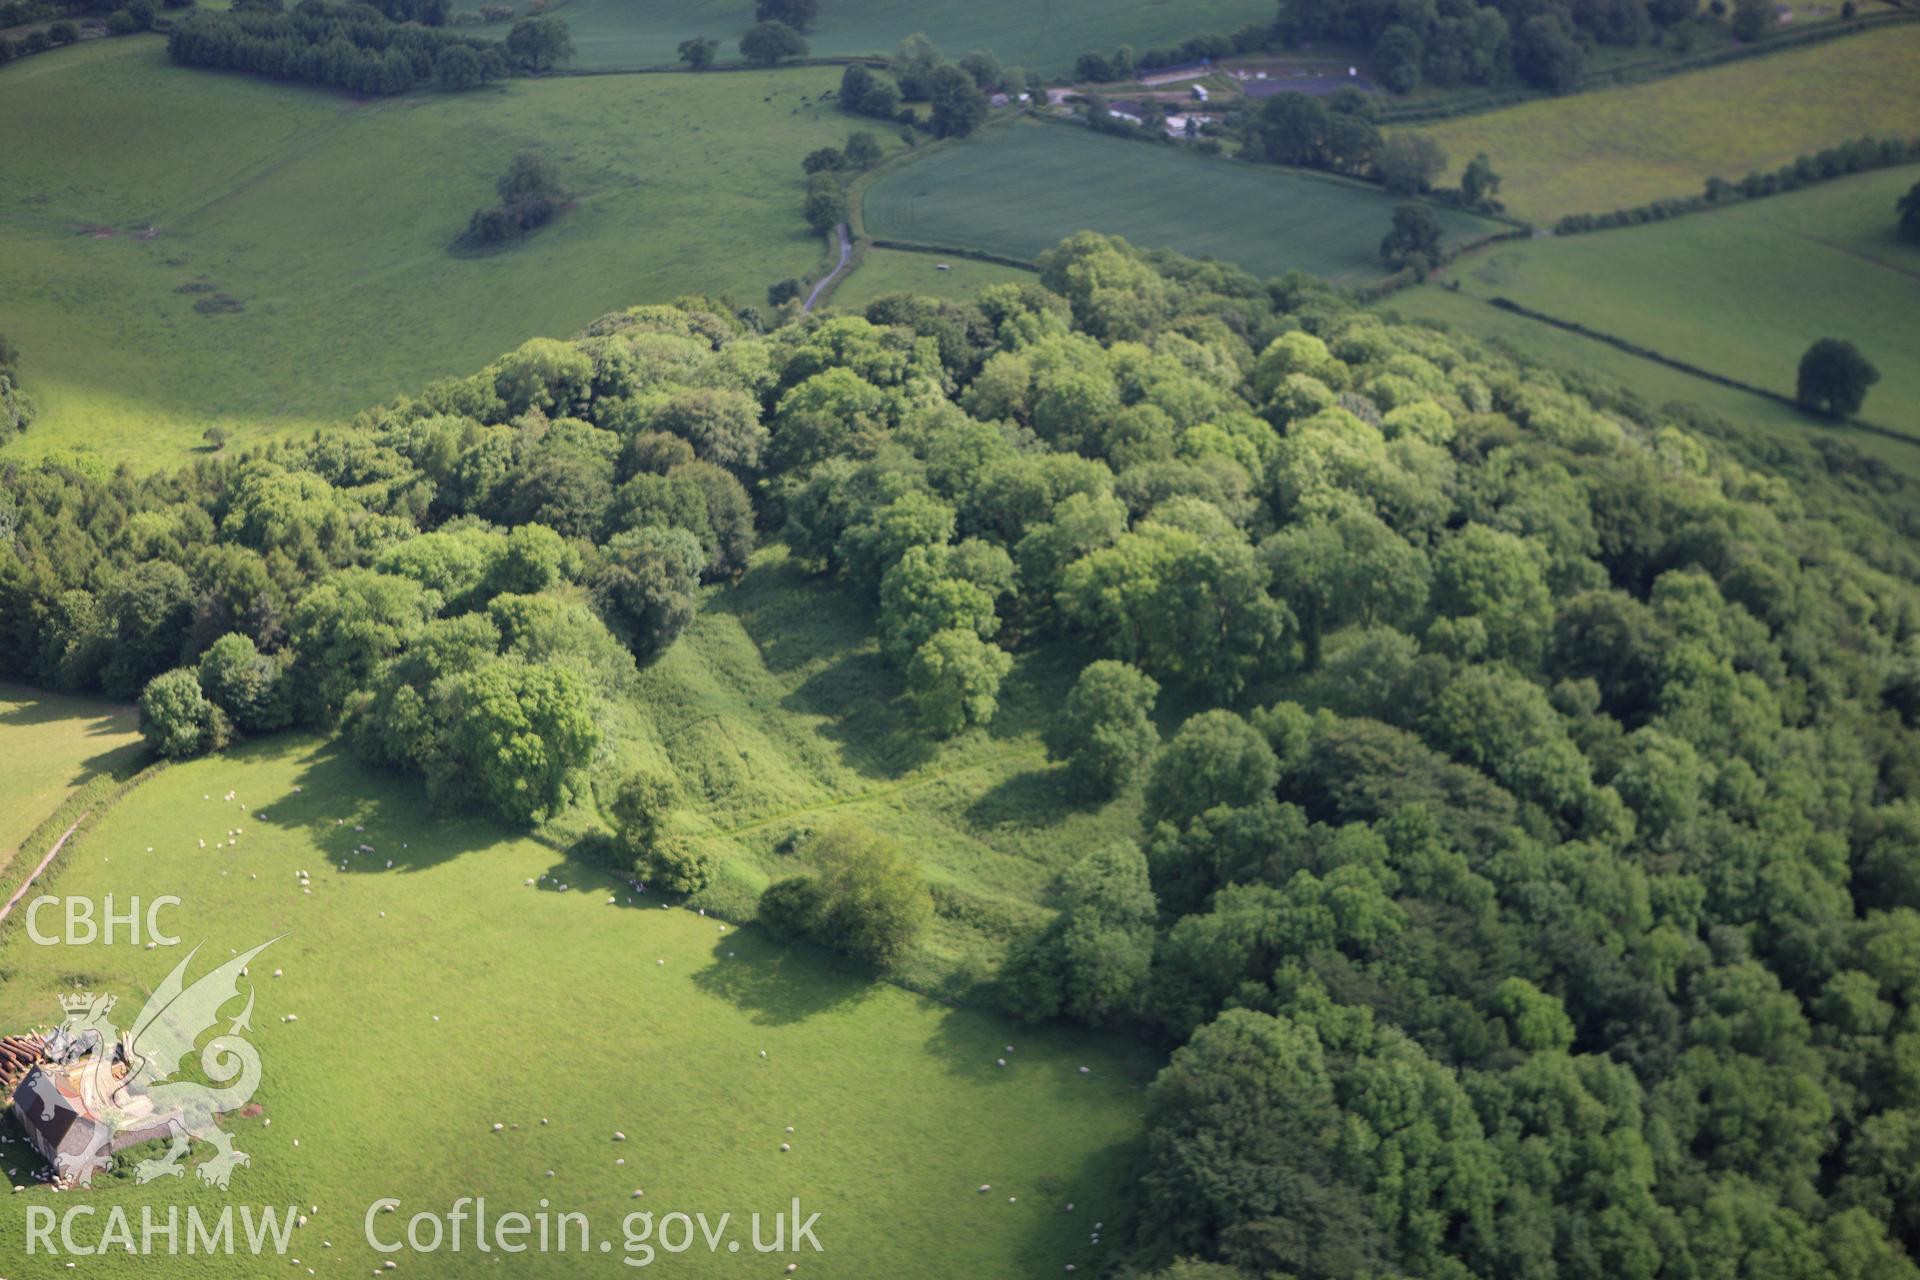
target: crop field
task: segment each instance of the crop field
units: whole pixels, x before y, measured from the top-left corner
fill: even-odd
[[[907,0],[839,0],[825,6],[807,37],[813,56],[832,57],[890,52],[907,35],[923,32],[951,59],[975,50],[990,50],[1005,64],[1050,77],[1069,74],[1078,55],[1089,51],[1110,52],[1123,42],[1141,50],[1160,45],[1172,45],[1200,33],[1229,32],[1250,23],[1271,21],[1273,6],[1265,0],[1123,0],[1109,5],[1090,0],[1046,0],[1038,5],[1011,0],[986,0],[964,5],[926,5]],[[737,60],[737,39],[754,21],[754,4],[733,0],[570,0],[547,10],[566,18],[577,53],[575,66],[605,69],[674,64],[680,40],[704,34],[722,41],[722,60]]]
[[[1063,126],[1018,122],[894,167],[879,177],[864,198],[863,215],[868,232],[881,238],[972,249],[1030,260],[1079,229],[1121,235],[1136,245],[1232,262],[1262,277],[1298,268],[1347,284],[1383,276],[1377,250],[1396,203],[1382,192],[1363,185],[1246,164],[1237,164]],[[1499,230],[1498,224],[1453,210],[1436,210],[1451,243]]]
[[[23,839],[89,777],[131,762],[143,749],[133,706],[61,695],[0,682],[0,868],[4,868]]]
[[[189,1177],[141,1188],[122,1174],[95,1185],[90,1204],[140,1206],[296,1205],[312,1218],[268,1271],[252,1258],[87,1258],[87,1275],[257,1276],[288,1267],[362,1276],[382,1262],[363,1240],[362,1220],[378,1195],[402,1202],[383,1235],[396,1240],[410,1214],[485,1194],[492,1214],[545,1207],[589,1214],[594,1236],[622,1249],[621,1221],[632,1211],[733,1213],[733,1238],[747,1240],[747,1215],[802,1204],[825,1251],[799,1255],[800,1274],[966,1276],[1060,1274],[1069,1261],[1089,1269],[1088,1228],[1116,1208],[1152,1054],[1091,1033],[1037,1032],[913,996],[686,909],[666,910],[531,840],[426,812],[416,786],[367,773],[316,740],[294,735],[170,769],[133,791],[68,853],[54,886],[69,897],[178,895],[182,904],[163,917],[179,948],[32,946],[16,928],[1,949],[0,1026],[57,1022],[56,996],[76,981],[121,994],[120,1019],[197,943],[194,977],[235,951],[278,938],[252,969],[253,1033],[264,1066],[255,1111],[227,1116],[223,1127],[252,1158],[224,1196]],[[786,1258],[762,1257],[742,1251],[658,1256],[675,1275],[779,1274]],[[498,1258],[448,1252],[410,1255],[404,1275],[502,1274]],[[0,1252],[20,1259],[25,1207],[60,1201],[39,1187],[13,1197],[0,1228]],[[607,1257],[577,1252],[543,1255],[539,1275],[609,1274]]]
[[[423,94],[372,102],[236,75],[171,68],[159,40],[119,38],[40,55],[0,70],[0,112],[11,141],[0,186],[0,329],[22,349],[22,380],[42,405],[42,417],[8,452],[86,445],[112,461],[180,462],[214,423],[245,439],[332,421],[438,376],[468,372],[532,335],[567,335],[606,310],[698,291],[760,301],[769,282],[812,270],[823,250],[801,220],[799,154],[844,139],[850,119],[815,101],[838,77],[831,67],[719,76],[575,77],[517,81],[467,95]],[[528,147],[548,150],[573,194],[573,206],[521,246],[482,257],[448,252],[513,155]]]
[[[972,299],[984,288],[992,284],[1033,282],[1036,278],[1033,272],[1001,264],[955,256],[942,256],[910,251],[869,248],[856,270],[835,289],[830,301],[834,308],[857,312],[878,297],[903,292],[960,300]],[[938,269],[943,262],[948,270]]]
[[[1791,396],[1799,357],[1811,342],[1825,335],[1852,339],[1882,372],[1860,415],[1867,421],[1910,432],[1920,431],[1920,351],[1899,336],[1920,330],[1920,250],[1898,242],[1893,231],[1895,202],[1920,176],[1920,165],[1850,177],[1799,192],[1655,224],[1587,235],[1503,244],[1457,265],[1462,287],[1478,297],[1504,295],[1528,307],[1617,336],[1714,372]]]
[[[1803,155],[1860,135],[1907,137],[1920,128],[1920,26],[1905,25],[1642,84],[1531,102],[1520,106],[1420,127],[1443,145],[1453,163],[1452,179],[1476,152],[1486,151],[1503,180],[1500,195],[1512,214],[1546,226],[1565,214],[1607,211],[1700,192],[1708,176],[1736,180],[1751,171],[1772,169]]]

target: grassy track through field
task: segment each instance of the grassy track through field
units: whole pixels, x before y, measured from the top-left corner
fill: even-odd
[[[1020,120],[883,172],[864,196],[863,215],[867,232],[878,238],[970,249],[1030,260],[1077,230],[1088,229],[1119,235],[1142,247],[1163,247],[1233,263],[1263,277],[1299,268],[1344,284],[1370,281],[1384,274],[1377,250],[1396,203],[1376,188],[1262,166],[1239,164],[1067,127]],[[1451,243],[1499,231],[1499,224],[1457,211],[1436,210]]]
[[[1454,163],[1450,179],[1478,152],[1486,152],[1503,179],[1500,195],[1513,214],[1546,226],[1568,213],[1596,213],[1699,193],[1708,177],[1737,180],[1752,170],[1771,170],[1798,157],[1861,135],[1910,138],[1920,129],[1920,25],[1908,24],[1643,84],[1549,99],[1418,128],[1441,143]]]

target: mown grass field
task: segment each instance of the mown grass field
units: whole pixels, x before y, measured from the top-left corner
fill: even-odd
[[[992,50],[1004,65],[1051,77],[1069,74],[1078,55],[1089,51],[1110,52],[1124,42],[1139,50],[1178,43],[1196,34],[1232,31],[1250,23],[1271,21],[1272,5],[1264,0],[1121,0],[1105,5],[1092,0],[1046,0],[1038,5],[1011,0],[981,0],[968,4],[917,5],[910,0],[838,0],[825,6],[807,37],[813,56],[831,57],[890,52],[905,36],[923,32],[952,59],[974,50]],[[548,10],[566,18],[577,53],[574,65],[585,68],[625,68],[674,64],[680,40],[704,34],[722,41],[722,61],[738,60],[737,39],[754,21],[754,3],[733,0],[569,0]]]
[[[976,259],[868,247],[858,267],[833,291],[829,305],[840,310],[859,311],[878,297],[903,292],[968,301],[990,284],[1035,282],[1034,272]],[[944,262],[948,270],[938,269]]]
[[[880,238],[980,250],[1030,260],[1078,229],[1121,235],[1136,245],[1232,262],[1262,277],[1300,268],[1346,284],[1376,279],[1384,274],[1377,252],[1396,203],[1369,186],[1194,155],[1181,150],[1106,136],[1073,127],[1020,121],[893,167],[878,178],[864,196],[863,215],[868,233]],[[1456,211],[1437,210],[1452,243],[1498,230],[1498,224]]]
[[[832,67],[708,76],[584,77],[521,81],[474,93],[366,101],[233,75],[170,67],[158,39],[95,40],[0,69],[0,111],[9,139],[0,197],[0,329],[21,347],[23,381],[43,406],[42,420],[8,452],[86,444],[114,461],[179,462],[209,424],[227,425],[237,439],[331,421],[439,376],[468,372],[532,335],[567,335],[606,310],[701,291],[761,302],[769,282],[811,271],[823,252],[799,216],[802,188],[797,156],[846,135],[849,119],[814,100],[838,80]],[[542,146],[559,161],[575,205],[516,249],[477,258],[447,251],[514,153]],[[245,305],[237,314],[202,314],[195,306],[218,292]]]
[[[1635,228],[1499,245],[1455,265],[1463,290],[1480,297],[1504,296],[1542,312],[1635,342],[1704,369],[1791,396],[1799,358],[1813,340],[1828,335],[1853,340],[1882,373],[1860,416],[1870,422],[1920,435],[1920,349],[1902,337],[1920,330],[1920,249],[1900,243],[1894,234],[1895,202],[1920,176],[1920,165],[1850,177],[1795,193]]]
[[[130,705],[60,695],[9,683],[0,683],[0,868],[6,867],[19,843],[85,781],[99,773],[131,763],[142,750],[135,709]]]
[[[382,1232],[396,1236],[410,1214],[483,1193],[492,1211],[584,1211],[615,1253],[549,1255],[504,1269],[499,1254],[400,1255],[401,1275],[621,1275],[619,1223],[629,1211],[734,1213],[734,1238],[746,1239],[746,1214],[803,1203],[827,1252],[799,1257],[801,1275],[973,1277],[1060,1274],[1068,1262],[1090,1271],[1089,1228],[1114,1214],[1154,1058],[1143,1049],[1089,1034],[1029,1030],[841,972],[819,955],[625,892],[610,906],[608,882],[538,841],[427,812],[416,784],[372,775],[317,740],[293,735],[169,769],[134,790],[66,855],[52,891],[86,897],[176,894],[183,904],[165,917],[181,948],[32,946],[17,928],[0,945],[0,1028],[57,1022],[56,996],[78,984],[120,994],[122,1026],[190,945],[204,945],[193,972],[273,937],[281,938],[253,967],[253,1039],[264,1062],[258,1116],[229,1115],[224,1125],[251,1159],[224,1196],[188,1177],[140,1187],[116,1177],[86,1197],[98,1209],[237,1204],[319,1206],[284,1259],[91,1257],[84,1274],[162,1276],[365,1275],[383,1260],[362,1241],[362,1218],[376,1196],[403,1201]],[[756,1256],[745,1244],[738,1256],[697,1251],[656,1261],[674,1276],[779,1275],[786,1259]],[[20,1266],[26,1206],[71,1203],[34,1186],[0,1204],[0,1254]],[[63,1275],[64,1261],[38,1258],[13,1275]]]
[[[1500,195],[1514,215],[1546,226],[1564,215],[1637,206],[1657,199],[1697,194],[1711,175],[1733,180],[1860,135],[1908,137],[1920,127],[1920,26],[1906,25],[1638,85],[1543,100],[1418,128],[1440,142],[1452,160],[1451,181],[1476,152],[1486,151],[1503,180]]]

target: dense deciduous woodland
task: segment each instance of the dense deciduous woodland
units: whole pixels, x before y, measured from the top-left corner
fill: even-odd
[[[1920,559],[1891,529],[1912,493],[1844,457],[1795,481],[1748,466],[1711,434],[1432,329],[1383,322],[1303,277],[1272,282],[1082,234],[1047,256],[1040,285],[990,287],[974,305],[892,296],[865,312],[758,331],[726,305],[703,298],[609,314],[572,341],[533,340],[481,370],[368,412],[349,430],[144,477],[57,461],[6,464],[0,568],[0,673],[52,686],[143,698],[155,745],[180,755],[293,722],[338,726],[367,758],[420,772],[437,795],[531,823],[568,805],[600,735],[593,708],[680,634],[706,582],[724,591],[759,539],[783,539],[833,592],[873,602],[880,643],[930,734],[990,721],[1010,648],[1062,645],[1087,658],[1052,747],[1090,796],[1144,783],[1142,838],[1094,851],[1057,886],[1057,918],[1011,946],[996,985],[1010,1011],[1126,1028],[1173,1051],[1154,1086],[1126,1253],[1135,1272],[1183,1276],[1906,1277],[1920,1239],[1920,749]],[[788,914],[822,886],[783,889]]]

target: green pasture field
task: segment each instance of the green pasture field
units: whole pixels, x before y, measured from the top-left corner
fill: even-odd
[[[1037,280],[1033,272],[1001,264],[962,257],[868,247],[856,269],[834,290],[829,302],[833,308],[858,312],[879,297],[903,292],[962,301],[970,300],[990,285],[1004,283],[1031,283]],[[943,272],[937,268],[942,262],[949,268]]]
[[[1385,275],[1377,250],[1397,202],[1367,185],[1194,155],[1178,148],[1131,141],[1068,126],[1018,121],[888,169],[866,192],[862,213],[868,232],[879,238],[977,250],[1030,260],[1082,228],[1119,235],[1137,245],[1232,262],[1264,278],[1297,268],[1349,285]],[[1436,210],[1452,244],[1499,230],[1499,224],[1457,211]]]
[[[1700,192],[1708,176],[1736,180],[1857,136],[1910,137],[1920,128],[1920,26],[1903,25],[1642,84],[1529,102],[1519,106],[1418,127],[1441,143],[1453,162],[1448,181],[1478,152],[1486,152],[1502,177],[1500,196],[1512,214],[1546,226],[1568,213],[1602,212]]]
[[[521,80],[468,94],[363,100],[245,76],[170,67],[158,39],[91,40],[0,68],[0,112],[10,139],[0,191],[0,329],[22,350],[22,381],[42,405],[42,418],[8,453],[86,445],[112,461],[181,462],[209,424],[225,425],[238,441],[336,420],[436,377],[468,372],[533,335],[567,335],[606,310],[702,291],[762,302],[769,282],[813,271],[823,249],[801,220],[801,154],[844,139],[852,121],[816,99],[838,80],[831,67],[708,76],[578,77]],[[517,150],[541,146],[558,160],[575,204],[519,247],[486,256],[458,256],[448,250]],[[204,314],[195,307],[218,294],[240,301],[240,313]]]
[[[1791,396],[1800,356],[1814,340],[1828,335],[1853,340],[1882,373],[1860,416],[1870,422],[1920,436],[1920,350],[1902,337],[1920,330],[1920,249],[1899,242],[1894,233],[1896,200],[1920,177],[1920,165],[1848,177],[1794,193],[1633,228],[1502,244],[1454,264],[1463,290],[1478,297],[1506,296],[1528,307],[1627,340],[1721,375]]]
[[[1020,66],[1031,74],[1053,77],[1069,75],[1078,56],[1089,51],[1109,53],[1123,43],[1140,50],[1177,44],[1194,35],[1232,31],[1251,23],[1271,22],[1274,7],[1266,0],[1123,0],[1105,5],[1092,0],[978,0],[974,3],[927,5],[905,0],[837,0],[823,6],[819,20],[806,35],[813,57],[888,53],[910,34],[924,33],[951,59],[979,49],[994,52],[1004,66]],[[673,65],[680,41],[699,34],[720,40],[722,61],[738,61],[738,37],[754,23],[754,3],[735,0],[568,0],[547,10],[567,19],[576,54],[573,67],[596,69]]]
[[[1493,343],[1539,363],[1587,375],[1630,391],[1651,407],[1680,403],[1702,409],[1739,429],[1786,443],[1804,443],[1823,433],[1836,433],[1857,449],[1916,480],[1920,480],[1920,444],[1910,444],[1806,415],[1771,399],[1719,384],[1619,350],[1605,343],[1486,305],[1475,297],[1432,285],[1395,293],[1376,308],[1409,321],[1430,320]]]
[[[71,792],[96,774],[130,764],[143,750],[134,707],[90,698],[71,697],[0,682],[0,868],[4,868],[18,846]]]
[[[798,1196],[826,1252],[799,1256],[799,1275],[979,1277],[1094,1271],[1093,1223],[1115,1220],[1155,1055],[1113,1037],[1020,1027],[980,1012],[955,1009],[839,969],[821,954],[633,893],[535,840],[427,811],[416,783],[371,774],[315,738],[288,735],[166,770],[134,790],[65,854],[51,891],[76,898],[179,896],[162,920],[180,947],[31,945],[19,928],[0,943],[0,1028],[57,1022],[56,996],[77,986],[120,995],[119,1026],[194,944],[193,976],[264,940],[279,939],[251,966],[252,1038],[264,1062],[256,1114],[230,1114],[222,1125],[251,1157],[224,1195],[188,1176],[143,1186],[115,1175],[84,1198],[97,1208],[154,1206],[293,1205],[312,1216],[283,1258],[104,1256],[82,1259],[83,1274],[159,1276],[366,1275],[384,1260],[363,1241],[363,1220],[377,1196],[399,1199],[399,1214],[378,1219],[382,1239],[398,1239],[410,1215],[483,1194],[491,1212],[582,1211],[615,1250],[511,1259],[468,1252],[397,1255],[402,1276],[651,1274],[621,1265],[621,1220],[632,1211],[733,1213],[733,1238],[747,1240],[747,1214],[785,1209]],[[33,1185],[0,1204],[0,1267],[13,1275],[66,1275],[64,1259],[21,1259],[27,1207],[76,1203]],[[673,1276],[780,1276],[788,1257],[758,1255],[741,1248],[655,1258]]]

